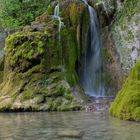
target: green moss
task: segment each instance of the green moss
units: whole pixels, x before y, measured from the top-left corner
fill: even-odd
[[[56,99],[54,98],[48,98],[46,99],[48,103],[48,111],[62,111],[60,110],[59,109],[62,103],[62,98],[60,97]]]
[[[63,26],[62,29],[61,34],[62,38],[61,41],[62,39],[62,44],[63,48],[62,49],[64,53],[63,54],[64,61],[64,65],[66,70],[65,73],[66,71],[66,77],[70,84],[73,85],[76,83],[77,79],[75,69],[75,65],[77,58],[78,60],[77,44],[75,38],[77,38],[73,35],[72,34],[71,32],[67,30],[65,26]]]
[[[23,78],[29,77],[35,73],[39,73],[43,72],[45,68],[41,65],[36,65],[27,71],[26,72],[17,74],[18,77]]]
[[[26,90],[28,91],[24,91],[20,97],[20,101],[22,102],[29,99],[33,99],[35,96],[34,92],[31,90]]]
[[[22,32],[18,32],[10,36],[6,39],[6,43],[5,52],[9,54],[8,55],[11,67],[16,65],[21,63],[20,62],[21,60],[23,61],[35,59],[40,56],[43,55],[46,41],[45,41],[47,37],[45,34],[38,32],[33,32],[35,33],[30,32],[26,33]]]
[[[103,60],[108,63],[112,63],[113,59],[107,48],[102,48],[102,53],[101,51],[103,59]]]
[[[74,27],[75,25],[77,25],[79,19],[80,14],[76,14],[81,12],[79,12],[80,11],[80,5],[78,10],[78,7],[76,3],[72,3],[69,5],[70,19]],[[79,11],[78,11],[79,10]]]
[[[71,94],[65,94],[64,97],[68,100],[72,101],[73,97]]]
[[[140,1],[138,0],[129,1],[131,0],[125,0],[124,3],[123,7],[124,6],[123,10],[122,8],[121,11],[124,17],[127,13],[127,16],[131,17],[132,15],[140,11],[139,10]]]
[[[129,76],[126,81],[121,90],[118,94],[111,106],[110,110],[110,114],[117,117],[122,118],[120,119],[133,120],[140,121],[140,61],[138,61],[132,70]]]
[[[112,75],[108,72],[106,72],[108,71],[104,72],[102,78],[103,76],[103,83],[105,84],[105,88],[107,86],[112,86],[112,81],[113,83],[112,79]]]
[[[0,71],[3,71],[4,69],[4,60],[2,59],[0,59]]]
[[[135,119],[133,120],[140,121],[140,107],[139,107],[135,108],[135,110],[133,112],[132,117]]]
[[[39,40],[37,49],[39,54],[39,55],[43,54],[44,48],[43,49],[44,45],[44,44],[41,40],[40,42]]]
[[[3,75],[4,65],[4,61],[0,59],[0,83],[2,83],[3,79]]]
[[[1,101],[0,108],[1,111],[9,110],[10,106],[11,108],[12,102],[13,102],[11,98],[8,98],[3,101]],[[1,98],[0,98],[1,100],[3,99]]]
[[[129,1],[131,0],[125,0],[123,4],[123,8],[122,8],[116,12],[116,23],[115,27],[117,24],[121,24],[122,28],[124,28],[125,27],[127,23],[125,23],[125,19],[129,18],[128,19],[130,20],[133,15],[139,12],[140,7],[139,4],[140,6],[140,1],[138,0]]]
[[[0,71],[0,83],[2,83],[3,79],[3,71]]]
[[[71,2],[67,5],[68,6],[63,9],[62,10],[62,16],[64,17],[65,23],[65,24],[69,26],[71,24],[72,25],[74,30],[76,30],[76,26],[78,25],[82,14],[85,8],[84,4],[82,3],[77,3],[73,1],[74,2]]]
[[[71,107],[68,103],[67,105],[62,105],[60,108],[61,111],[70,111],[71,110],[72,111]]]
[[[46,54],[42,64],[45,65],[46,65],[46,70],[49,71],[50,71],[54,68],[58,68],[62,69],[62,64],[61,62],[62,58],[61,60],[60,48],[60,44],[59,40],[58,31],[57,31],[53,34],[52,32],[51,35],[48,39],[47,44],[48,44],[47,47]],[[57,29],[58,28],[54,29],[57,30]]]
[[[77,101],[74,101],[75,103],[75,105],[71,102],[69,100],[66,100],[65,98],[62,97],[58,97],[58,98],[47,98],[46,100],[47,100],[48,103],[48,106],[47,109],[48,111],[72,111],[77,109],[75,109],[76,107],[78,108],[78,105],[79,105],[80,108],[79,109],[81,109],[81,106],[78,103]],[[78,105],[76,106],[76,102]]]
[[[54,10],[52,5],[49,5],[47,9],[47,13],[50,15],[53,15]]]

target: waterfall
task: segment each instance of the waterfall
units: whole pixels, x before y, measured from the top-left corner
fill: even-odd
[[[81,76],[81,84],[86,94],[92,96],[104,96],[104,87],[102,81],[102,73],[101,69],[102,65],[101,54],[101,42],[99,26],[97,15],[94,9],[89,5],[88,4],[86,0],[81,0],[87,5],[90,19],[90,23],[89,30],[87,38],[86,49],[85,55],[84,69]]]
[[[59,15],[60,14],[59,3],[60,2],[58,2],[54,9],[54,13],[53,18],[58,20],[59,24],[58,25],[58,32],[59,30],[58,39],[58,45],[56,45],[60,48],[58,48],[58,52],[60,59],[59,57],[60,61],[60,64],[62,67],[63,63],[63,58],[62,53],[63,49],[62,51],[61,38],[61,29],[63,21],[62,23],[61,18]],[[63,74],[64,72],[64,70],[62,69]]]
[[[55,6],[54,11],[54,16],[53,17],[57,19],[58,19],[59,23],[58,30],[60,33],[62,23],[61,20],[60,16],[59,15],[59,3]]]

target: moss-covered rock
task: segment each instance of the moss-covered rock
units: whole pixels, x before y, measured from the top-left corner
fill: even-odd
[[[8,59],[5,59],[4,72],[4,80],[0,87],[1,91],[0,102],[0,110],[3,111],[11,110],[16,111],[23,111],[34,110],[38,111],[42,110],[47,111],[57,111],[76,110],[81,108],[81,103],[76,100],[72,94],[71,88],[69,84],[69,80],[65,79],[66,75],[70,71],[65,69],[63,74],[62,70],[66,68],[65,65],[63,66],[60,61],[60,57],[58,51],[57,40],[54,39],[52,34],[50,37],[46,34],[41,32],[28,32],[26,33],[22,32],[18,32],[6,38],[5,57]],[[72,54],[67,52],[70,57],[77,57]],[[74,73],[75,70],[71,66],[68,66],[73,70],[69,70]],[[76,58],[72,58],[74,59],[70,61],[76,61]],[[73,40],[67,40],[68,42]],[[68,65],[70,63],[65,63]],[[75,82],[73,86],[77,83]],[[67,71],[67,73],[64,72]]]
[[[140,121],[140,61],[138,61],[130,73],[130,74],[126,81],[121,90],[118,94],[115,100],[112,104],[110,110],[110,114],[116,117],[127,120],[131,120]]]
[[[8,37],[7,37],[6,41],[5,54],[6,57],[5,62],[5,70],[8,70],[9,68],[13,68],[14,71],[19,72],[24,72],[28,70],[28,69],[37,64],[40,63],[41,59],[41,55],[42,57],[45,51],[45,48],[47,44],[45,44],[46,42],[47,37],[45,34],[38,32],[31,33],[31,32],[26,33],[20,32],[15,33],[15,34]]]
[[[75,4],[75,2],[71,2],[68,6],[77,11],[82,4],[82,9],[80,13],[74,12],[75,16],[73,18],[72,10],[68,11],[69,15],[65,15],[63,9],[61,13],[63,16],[63,22],[62,27],[60,33],[58,30],[58,21],[49,15],[52,11],[51,7],[43,15],[39,17],[29,26],[24,27],[23,31],[17,32],[14,34],[7,37],[6,42],[5,52],[4,71],[4,76],[2,84],[0,86],[0,111],[59,111],[78,110],[82,108],[83,97],[86,99],[83,92],[78,84],[78,77],[75,68],[76,63],[80,55],[80,51],[77,39],[77,33],[80,34],[79,29],[81,19],[83,14],[87,11],[85,7],[81,2]],[[72,22],[69,25],[69,19]]]
[[[3,79],[3,71],[0,71],[0,83],[2,83]]]
[[[4,62],[3,58],[0,58],[0,84],[3,80],[3,74],[4,66]]]

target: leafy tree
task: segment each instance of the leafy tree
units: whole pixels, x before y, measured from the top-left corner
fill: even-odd
[[[46,10],[49,3],[49,0],[0,0],[0,26],[4,28],[18,28],[19,26],[23,26],[29,24],[38,16],[42,14]]]

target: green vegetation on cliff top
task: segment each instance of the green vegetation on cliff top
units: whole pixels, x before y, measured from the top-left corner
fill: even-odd
[[[29,25],[32,21],[34,21],[36,17],[42,14],[45,12],[49,3],[49,0],[0,0],[0,26],[2,26],[4,28],[19,28],[19,26]]]

